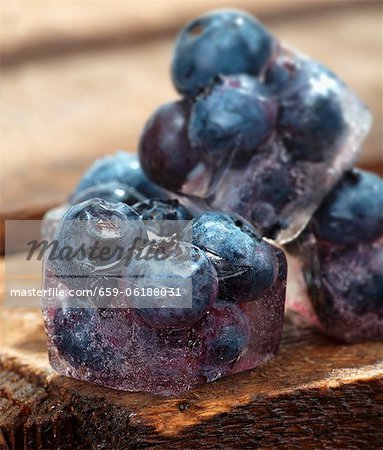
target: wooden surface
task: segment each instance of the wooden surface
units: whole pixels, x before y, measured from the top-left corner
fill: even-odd
[[[172,0],[163,0],[159,2],[110,2],[107,6],[87,1],[73,3],[67,2],[64,7],[45,0],[37,2],[18,1],[18,2],[2,0],[3,64],[14,65],[28,58],[46,56],[52,52],[77,51],[84,46],[88,48],[107,44],[111,42],[122,41],[130,42],[132,38],[154,36],[160,33],[167,33],[178,30],[181,24],[200,14],[212,9],[225,7],[254,10],[254,3],[250,0],[209,0],[202,2],[176,2]],[[333,4],[335,0],[310,0],[309,4],[302,0],[258,0],[256,7],[257,14],[263,17],[311,10],[317,6],[322,7]],[[351,1],[337,0],[340,7]]]
[[[61,202],[72,188],[83,170],[94,158],[122,147],[134,153],[140,131],[147,117],[157,105],[177,97],[169,80],[169,64],[174,33],[185,21],[206,10],[221,6],[243,7],[257,14],[279,37],[325,63],[349,83],[365,100],[375,114],[374,127],[366,143],[360,164],[376,170],[382,160],[381,1],[315,0],[267,0],[227,2],[210,1],[198,2],[163,1],[159,2],[18,2],[3,0],[0,5],[2,66],[1,71],[1,218],[39,218],[48,208]],[[344,346],[333,342],[305,326],[296,328],[287,317],[283,342],[279,356],[264,367],[207,385],[174,399],[165,399],[145,394],[122,393],[58,376],[48,367],[42,318],[38,310],[0,308],[0,448],[54,449],[77,448],[117,449],[142,448],[252,448],[383,449],[383,350],[381,344],[373,343]],[[4,300],[4,284],[0,282],[0,302]]]

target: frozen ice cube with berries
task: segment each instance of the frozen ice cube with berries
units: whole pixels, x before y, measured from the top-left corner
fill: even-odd
[[[287,307],[316,324],[328,335],[345,342],[354,342],[368,340],[383,339],[383,179],[374,174],[357,169],[347,172],[331,193],[326,197],[307,228],[296,242],[287,247],[291,274],[288,284]]]
[[[106,386],[129,391],[146,391],[166,395],[173,395],[227,375],[259,366],[276,355],[282,332],[287,268],[284,253],[261,238],[251,224],[236,215],[213,211],[202,213],[190,220],[192,214],[174,200],[146,201],[130,206],[122,202],[114,203],[95,198],[73,205],[67,210],[55,229],[56,256],[68,249],[84,249],[73,257],[46,257],[44,268],[44,287],[61,289],[61,296],[47,294],[42,301],[51,364],[59,373]],[[167,221],[185,225],[172,235],[154,223]],[[129,251],[138,238],[140,245],[134,255]],[[153,257],[148,257],[153,248],[161,251]],[[109,259],[105,257],[104,247],[109,248]],[[117,258],[117,248],[123,249]]]
[[[370,113],[357,95],[326,67],[282,43],[252,16],[238,10],[218,10],[194,19],[181,30],[175,45],[172,64],[172,76],[174,85],[183,98],[159,107],[148,120],[142,134],[139,147],[142,167],[146,174],[158,184],[174,192],[204,201],[208,207],[238,213],[259,228],[263,234],[284,243],[296,237],[310,219],[315,209],[339,179],[344,171],[352,167],[371,124]]]

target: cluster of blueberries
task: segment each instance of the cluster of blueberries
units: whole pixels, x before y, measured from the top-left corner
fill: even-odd
[[[236,11],[218,11],[194,20],[182,30],[176,44],[172,66],[173,83],[184,99],[161,106],[146,123],[139,145],[139,158],[122,151],[96,161],[85,174],[68,200],[68,208],[56,228],[54,237],[61,245],[74,247],[101,241],[113,249],[138,237],[147,239],[150,233],[167,242],[171,255],[166,264],[166,274],[177,286],[188,276],[192,284],[192,308],[177,308],[177,304],[136,308],[139,298],[116,295],[119,308],[82,308],[81,305],[97,305],[97,298],[79,299],[79,308],[68,306],[46,310],[47,328],[55,359],[64,359],[70,367],[64,373],[110,386],[130,390],[146,390],[168,394],[188,389],[202,382],[259,365],[275,354],[281,337],[287,268],[284,252],[261,237],[271,235],[280,211],[304,190],[305,181],[294,175],[294,164],[315,164],[331,160],[348,127],[338,92],[339,79],[318,63],[277,51],[279,44],[262,25],[246,14]],[[383,180],[375,175],[356,169],[347,172],[317,210],[301,236],[304,273],[310,298],[326,333],[347,341],[383,337]],[[158,277],[165,266],[133,258],[128,266],[117,259],[106,263],[86,256],[80,260],[48,260],[45,274],[69,288],[84,288],[84,281],[123,290],[132,272],[144,287],[148,274]],[[225,196],[225,168],[240,174],[255,158],[259,168],[231,197]],[[165,232],[155,224],[161,221],[188,221],[185,230]],[[252,202],[263,207],[254,210],[258,215],[244,214],[256,227],[236,213],[241,211],[241,195],[249,196],[242,208]],[[228,206],[229,212],[213,210],[214,202],[200,203],[208,191]],[[142,343],[160,353],[144,362]],[[142,366],[141,376],[131,372],[138,364]],[[111,383],[112,373],[124,375]],[[176,240],[169,244],[168,236],[174,232]],[[80,232],[74,232],[73,224],[80,225]],[[135,340],[135,348],[127,344]]]
[[[316,239],[314,252],[305,252],[311,258],[306,261],[305,274],[311,300],[326,333],[331,336],[349,342],[383,338],[383,179],[376,175],[356,168],[345,174],[336,187],[326,198],[314,216],[309,227]]]
[[[185,98],[159,107],[146,124],[140,143],[141,162],[146,173],[157,183],[171,190],[182,192],[185,184],[194,176],[198,176],[199,165],[211,170],[225,160],[233,158],[233,165],[237,169],[247,165],[251,157],[277,133],[291,160],[316,161],[324,160],[332,151],[344,132],[346,125],[336,89],[335,75],[318,63],[284,56],[270,62],[274,41],[262,26],[245,15],[242,19],[247,22],[247,26],[235,27],[240,16],[236,12],[207,16],[192,23],[182,32],[176,46],[173,67],[173,79],[176,87]],[[227,26],[233,27],[233,33],[226,37],[232,41],[226,59],[218,57],[222,50],[223,37],[227,32]],[[197,25],[206,29],[199,39],[194,38],[193,29]],[[203,53],[208,46],[218,56],[211,58]],[[261,64],[245,66],[243,59]],[[323,85],[319,90],[314,81]],[[248,50],[241,52],[241,46]]]
[[[184,379],[182,388],[194,386],[201,377],[209,381],[237,370],[235,365],[238,359],[257,343],[258,328],[268,329],[270,348],[256,349],[258,361],[269,359],[276,351],[281,337],[287,269],[287,263],[283,252],[261,238],[253,226],[236,214],[213,211],[192,213],[169,193],[156,186],[143,172],[136,156],[123,152],[119,152],[95,162],[85,174],[68,200],[70,205],[55,229],[54,238],[59,244],[58,252],[65,247],[75,249],[86,243],[85,250],[93,248],[96,241],[107,245],[113,253],[118,246],[124,248],[139,236],[146,246],[150,246],[149,232],[167,243],[165,265],[152,260],[132,258],[127,265],[123,257],[106,261],[88,254],[81,258],[53,258],[46,261],[46,276],[71,289],[116,288],[116,302],[108,308],[96,294],[87,294],[85,298],[65,299],[62,307],[51,309],[48,314],[51,339],[60,356],[75,370],[69,373],[75,376],[81,365],[98,374],[103,373],[103,382],[96,377],[90,380],[130,390],[150,390],[165,394],[179,390],[178,384]],[[130,385],[130,371],[137,367],[130,345],[111,344],[110,329],[123,321],[130,330],[135,327],[146,334],[145,346],[155,349],[166,346],[173,362],[179,358],[179,368],[186,366],[184,359],[199,361],[190,371],[189,378],[172,368],[172,380],[178,377],[178,382],[169,387],[170,379],[160,382],[161,374],[169,360],[164,357],[158,369],[154,364],[144,378]],[[141,306],[141,293],[126,298],[125,289],[129,287],[154,288],[162,276],[167,286],[189,289],[183,296],[192,296],[190,306],[177,307],[177,298],[172,299],[161,297],[153,298],[150,307]],[[250,319],[248,311],[255,304],[261,304],[272,311],[273,317],[267,326],[263,325],[264,315]],[[180,347],[179,339],[175,341],[176,349],[172,348],[173,333],[190,334],[185,351],[191,354],[187,357],[171,353]],[[116,373],[124,373],[121,367],[114,367],[113,351],[132,363],[126,367],[123,379],[116,378]],[[181,222],[186,227],[174,228],[175,240],[168,240],[171,221]],[[249,359],[244,368],[253,368],[254,359]],[[141,344],[136,342],[136,353]],[[153,376],[157,387],[153,387]],[[166,226],[160,227],[163,220]]]
[[[183,99],[160,106],[146,123],[139,144],[140,161],[146,174],[159,185],[174,192],[203,198],[213,208],[235,211],[261,229],[263,235],[274,237],[277,232],[292,225],[290,234],[297,232],[297,217],[305,212],[310,216],[317,200],[318,182],[323,180],[321,190],[326,190],[324,178],[333,176],[324,168],[331,165],[343,168],[343,161],[337,159],[347,146],[347,159],[352,158],[359,140],[369,123],[368,112],[364,120],[364,107],[338,78],[321,64],[286,48],[251,16],[237,11],[221,11],[196,18],[181,31],[175,46],[172,68],[173,83]],[[357,124],[354,115],[354,108],[359,115]]]

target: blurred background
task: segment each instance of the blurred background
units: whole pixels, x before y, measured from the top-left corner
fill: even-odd
[[[140,132],[150,113],[160,104],[177,97],[170,80],[169,71],[173,41],[179,28],[198,14],[220,7],[242,8],[258,16],[278,37],[329,66],[359,94],[373,111],[374,123],[359,164],[377,171],[382,164],[382,2],[365,0],[284,0],[230,1],[196,0],[191,2],[175,0],[140,1],[17,1],[1,0],[1,69],[0,73],[1,177],[2,188],[1,203],[2,218],[39,218],[45,210],[62,202],[74,186],[81,173],[93,159],[121,148],[135,153]]]

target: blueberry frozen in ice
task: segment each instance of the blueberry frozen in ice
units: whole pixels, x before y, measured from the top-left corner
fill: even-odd
[[[188,129],[191,146],[212,157],[221,160],[231,152],[237,150],[239,159],[242,157],[241,153],[247,154],[266,142],[274,132],[277,114],[277,103],[265,86],[252,77],[242,75],[237,77],[220,77],[208,91],[198,97],[193,105]]]
[[[163,187],[206,203],[210,208],[239,213],[259,228],[265,236],[276,238],[279,243],[291,241],[301,232],[322,200],[331,190],[344,172],[352,167],[370,127],[371,117],[365,105],[350,88],[326,67],[282,43],[249,15],[236,11],[223,11],[219,10],[195,19],[180,32],[175,48],[172,65],[173,82],[185,99],[160,107],[144,128],[139,148],[143,170]],[[185,109],[178,122],[183,132],[177,132],[177,139],[168,138],[167,128],[162,126],[158,134],[158,117],[170,117],[164,111],[178,110],[182,103]],[[170,119],[170,135],[174,127]]]
[[[161,200],[157,199],[148,199],[148,200],[134,204],[133,207],[140,217],[145,223],[146,227],[156,234],[163,236],[168,236],[179,235],[183,230],[183,225],[187,222],[193,218],[191,212],[176,199]],[[179,222],[184,220],[184,224]]]
[[[259,366],[275,356],[281,338],[286,284],[286,260],[281,250],[262,240],[252,225],[235,215],[214,212],[202,214],[193,219],[173,241],[164,236],[157,236],[157,241],[145,244],[162,249],[158,260],[139,257],[127,259],[123,265],[111,263],[106,267],[99,266],[88,258],[69,270],[77,270],[82,279],[96,276],[105,293],[108,287],[103,284],[112,267],[118,288],[113,303],[106,308],[94,308],[94,298],[73,299],[68,293],[73,284],[60,276],[68,269],[58,264],[46,269],[44,275],[44,287],[59,287],[64,290],[63,296],[58,298],[47,293],[42,302],[48,337],[48,345],[51,364],[59,373],[106,386],[129,391],[147,391],[167,395],[173,395],[224,376]],[[58,225],[56,235],[65,242],[78,243],[79,238],[64,232],[69,217],[99,219],[99,225],[87,224],[93,233],[86,233],[81,240],[87,243],[98,237],[97,227],[109,219],[108,232],[100,238],[100,244],[112,245],[133,239],[131,223],[137,222],[140,237],[148,220],[139,219],[147,213],[155,219],[156,213],[163,217],[169,214],[177,221],[183,222],[185,212],[167,201],[153,201],[137,205],[137,210],[123,203],[114,204],[95,199],[72,207]],[[117,233],[113,216],[126,215],[125,226]],[[110,242],[110,236],[117,234],[116,241]]]
[[[339,81],[328,69],[316,62],[304,60],[292,62],[291,63],[283,56],[274,61],[269,70],[270,74],[267,80],[267,84],[279,98],[279,108],[278,131],[289,154],[297,160],[319,162],[331,158],[331,154],[335,151],[345,131],[346,125],[340,97],[337,93]]]
[[[206,342],[205,347],[202,352],[203,368],[203,374],[209,380],[213,380],[229,372],[234,363],[250,344],[251,334],[251,327],[249,317],[243,312],[239,306],[233,303],[222,300],[210,309],[209,313],[201,323],[197,331],[198,336]]]
[[[333,191],[327,196],[314,216],[313,221],[314,231],[317,238],[321,241],[337,246],[357,244],[357,243],[367,241],[372,241],[383,235],[383,181],[378,175],[357,169],[353,169],[344,176]]]
[[[187,131],[190,114],[191,106],[190,102],[184,100],[163,105],[156,110],[147,122],[142,133],[139,145],[140,151],[140,159],[143,170],[150,178],[160,185],[169,189],[177,192],[181,190],[190,173],[199,171],[200,162],[198,152],[191,148]]]
[[[320,256],[319,280],[320,289],[309,286],[309,291],[314,308],[323,327],[327,334],[343,341],[350,342],[378,339],[383,340],[383,244],[363,244],[340,251],[328,257]]]
[[[154,199],[149,199],[143,202],[139,202],[133,205],[134,210],[139,214],[141,220],[165,220],[169,221],[174,220],[183,220],[185,221],[193,219],[191,213],[175,199],[164,200]]]
[[[273,48],[273,38],[263,26],[250,15],[238,10],[219,10],[202,16],[188,23],[180,33],[175,46],[172,64],[172,76],[175,87],[181,94],[194,95],[208,84],[216,76],[242,73],[256,76],[260,75],[266,66],[272,54]]]
[[[136,238],[147,239],[147,234],[137,212],[132,208],[124,203],[111,203],[96,198],[75,205],[69,208],[63,216],[55,231],[53,244],[51,252],[45,258],[47,270],[62,283],[70,288],[77,289],[85,288],[92,278],[107,276],[115,272],[123,261],[123,254]],[[104,253],[101,253],[101,246],[105,249]]]
[[[117,203],[121,202],[131,205],[135,203],[145,201],[152,198],[160,198],[166,201],[169,197],[169,193],[162,189],[147,177],[141,167],[137,155],[131,154],[123,151],[119,151],[113,155],[108,155],[96,160],[85,172],[65,204],[59,206],[48,211],[44,216],[42,227],[42,236],[49,241],[53,240],[55,229],[58,223],[70,206],[89,200],[96,198],[112,203]]]
[[[330,305],[332,296],[345,296],[348,300],[348,304],[351,310],[357,315],[361,315],[379,310],[378,309],[382,310],[383,294],[383,252],[376,246],[367,247],[361,246],[356,252],[345,251],[333,258],[328,265],[324,264],[323,279],[324,298],[327,298],[327,304]]]
[[[102,369],[111,353],[99,340],[97,343],[97,338],[92,335],[92,323],[97,316],[98,312],[96,308],[65,308],[57,309],[53,321],[55,329],[55,333],[53,339],[54,344],[64,359],[77,370],[82,364],[93,370],[97,371]]]
[[[215,268],[203,251],[197,247],[185,242],[181,242],[164,250],[164,261],[150,260],[137,260],[133,259],[123,272],[122,284],[123,288],[131,287],[133,292],[127,303],[135,309],[135,313],[149,326],[155,328],[182,328],[194,325],[207,311],[209,307],[216,301],[218,293],[218,278]],[[142,296],[141,289],[154,289],[163,286],[174,289],[177,295],[171,295],[168,289],[162,293]],[[134,287],[139,287],[138,295],[134,293]]]
[[[342,341],[352,342],[383,338],[383,180],[377,175],[354,168],[345,175],[321,205],[304,234],[298,240],[296,257],[303,261],[302,271],[306,285],[301,286],[301,294],[303,298],[306,290],[308,294],[307,302],[311,302],[315,313],[314,320],[319,319],[321,328],[325,333]],[[290,286],[288,292],[291,297]]]
[[[228,214],[213,212],[207,212],[202,214],[190,223],[192,239],[193,244],[203,249],[216,267],[220,282],[221,296],[236,299],[241,302],[254,300],[262,293],[273,285],[275,280],[277,267],[276,260],[276,255],[272,248],[256,234],[250,225],[245,223],[241,218]]]
[[[77,185],[69,200],[72,204],[81,202],[96,197],[112,202],[123,202],[129,204],[155,197],[160,198],[166,198],[166,193],[146,176],[141,167],[137,156],[123,151],[120,151],[115,154],[106,156],[95,161],[84,174]]]

